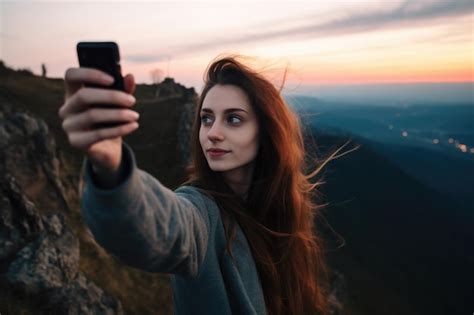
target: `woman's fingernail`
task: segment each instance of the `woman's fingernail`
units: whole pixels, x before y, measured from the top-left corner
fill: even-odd
[[[110,76],[106,75],[103,75],[102,78],[105,82],[110,83],[114,82],[114,78]]]
[[[130,94],[126,96],[128,97],[128,98],[131,102],[135,102],[136,100],[134,96]]]

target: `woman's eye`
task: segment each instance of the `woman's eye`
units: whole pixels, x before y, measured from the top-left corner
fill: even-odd
[[[201,118],[201,122],[204,124],[206,124],[210,123],[211,119],[207,116],[202,116]]]
[[[233,125],[237,125],[241,123],[242,121],[242,119],[238,116],[229,116],[227,119],[228,123],[232,124]],[[208,125],[212,124],[212,118],[208,116],[202,116],[201,119],[201,123],[204,125]]]
[[[238,124],[242,122],[242,119],[240,117],[236,116],[229,116],[229,119],[230,123],[234,124]]]

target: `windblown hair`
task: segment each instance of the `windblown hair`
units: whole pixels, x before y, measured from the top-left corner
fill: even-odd
[[[192,133],[192,150],[191,163],[187,166],[188,178],[184,184],[193,185],[214,199],[219,206],[227,238],[227,252],[233,259],[231,247],[236,235],[236,222],[240,225],[250,245],[260,278],[268,313],[273,315],[288,314],[329,314],[328,292],[328,268],[325,258],[323,240],[314,226],[323,205],[314,204],[313,194],[320,182],[313,183],[309,182],[322,168],[327,161],[321,163],[315,171],[306,174],[305,146],[299,119],[290,109],[274,85],[261,74],[251,69],[238,60],[238,56],[232,55],[215,59],[207,68],[205,76],[205,84],[199,98]],[[233,193],[231,189],[223,180],[222,174],[211,170],[201,147],[199,139],[199,131],[201,126],[200,111],[204,100],[209,90],[217,84],[238,86],[246,93],[257,116],[260,132],[259,147],[252,181],[246,200]]]

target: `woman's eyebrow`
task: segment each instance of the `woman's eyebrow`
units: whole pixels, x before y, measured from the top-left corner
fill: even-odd
[[[246,113],[248,112],[241,108],[229,108],[225,110],[224,111],[225,114],[231,112],[242,111]],[[202,107],[201,112],[213,113],[213,111],[209,108],[203,108]]]

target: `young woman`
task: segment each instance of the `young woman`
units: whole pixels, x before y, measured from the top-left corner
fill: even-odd
[[[125,80],[126,92],[81,87],[84,82],[110,84],[102,72],[92,69],[70,68],[66,73],[66,100],[59,113],[71,145],[86,154],[83,168],[85,185],[82,195],[82,207],[86,222],[99,244],[126,264],[152,272],[171,273],[174,311],[179,314],[327,314],[329,310],[326,267],[322,241],[315,228],[319,208],[312,199],[313,190],[319,183],[311,184],[310,180],[324,164],[312,173],[306,174],[304,143],[298,119],[286,104],[278,90],[262,75],[251,69],[234,56],[216,58],[207,68],[204,86],[197,105],[192,137],[192,161],[188,168],[189,179],[175,191],[166,188],[155,178],[137,166],[133,151],[121,138],[138,128],[136,113],[130,109],[135,104],[133,75],[126,75]],[[121,127],[96,129],[93,124],[123,120]],[[129,109],[99,109],[91,106],[98,103],[121,105]]]

